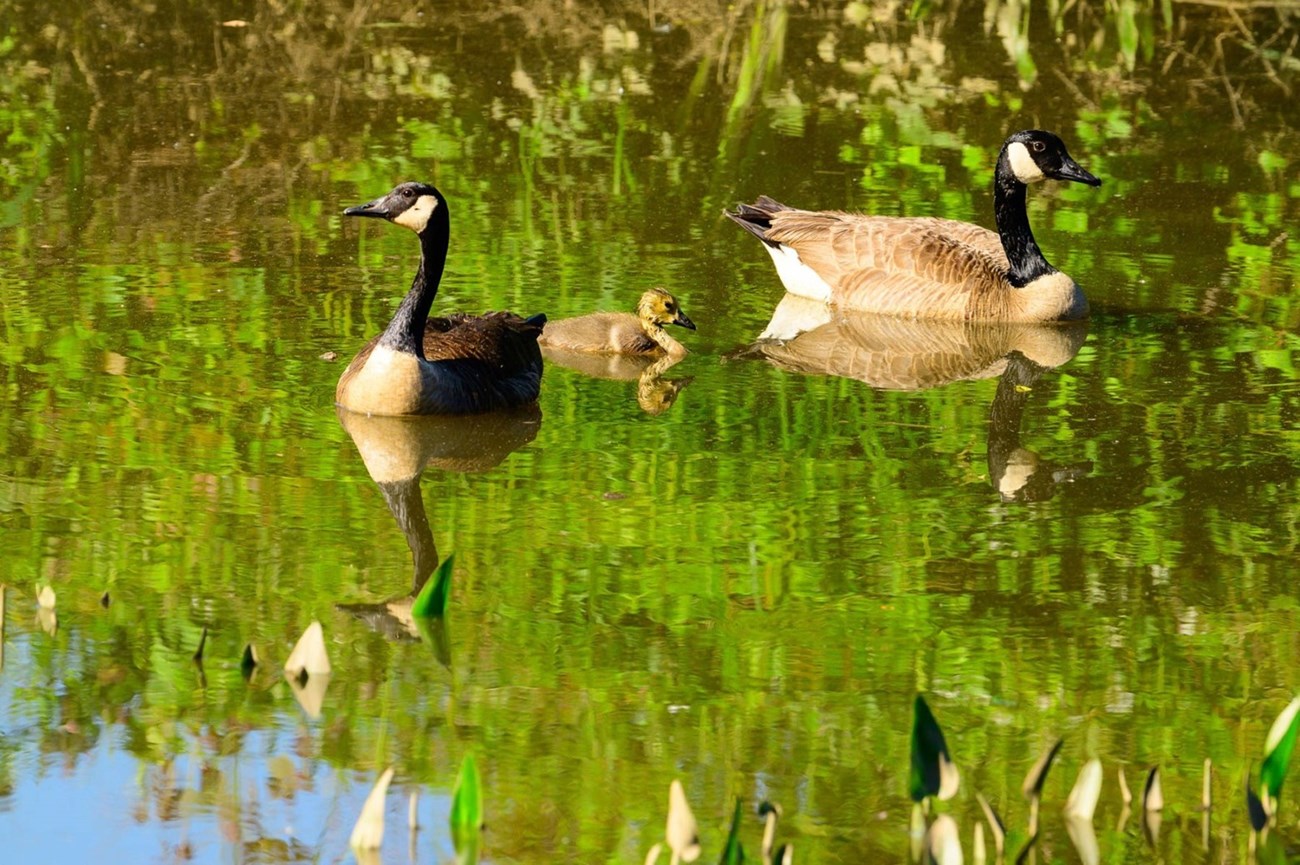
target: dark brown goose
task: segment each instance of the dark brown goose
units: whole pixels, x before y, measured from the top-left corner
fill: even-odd
[[[345,210],[344,215],[385,219],[415,232],[420,239],[422,256],[413,284],[385,330],[357,354],[339,379],[334,399],[339,406],[355,412],[380,415],[468,414],[526,405],[537,399],[542,372],[542,358],[536,341],[546,320],[544,314],[525,319],[507,312],[429,318],[429,312],[441,278],[449,244],[450,225],[446,198],[432,185],[410,182],[398,185],[388,195]]]
[[[1099,186],[1101,181],[1074,162],[1056,134],[1028,129],[1009,136],[1000,151],[994,177],[994,207],[997,232],[964,222],[937,218],[900,218],[792,209],[766,196],[725,214],[764,243],[788,292],[856,310],[915,318],[998,321],[1026,323],[1087,318],[1089,307],[1085,296],[1073,279],[1051,266],[1033,238],[1025,206],[1027,185],[1048,178]]]
[[[594,313],[547,323],[539,340],[541,346],[565,351],[597,354],[684,357],[688,352],[683,345],[666,332],[665,325],[672,324],[695,331],[695,326],[682,310],[676,298],[664,288],[655,287],[644,292],[638,302],[636,314],[624,313]]]

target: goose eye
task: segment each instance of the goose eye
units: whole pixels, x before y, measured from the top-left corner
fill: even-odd
[[[1031,146],[1034,152],[1041,153],[1045,150],[1045,146],[1044,142],[1040,141],[1032,141]]]
[[[414,194],[413,190],[409,188],[406,188],[401,191],[404,198],[411,198]]]

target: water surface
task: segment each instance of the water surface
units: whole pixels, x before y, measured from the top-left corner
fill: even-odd
[[[472,749],[485,775],[488,859],[498,862],[638,862],[661,835],[670,779],[682,779],[715,859],[734,798],[780,801],[800,862],[907,861],[907,743],[914,694],[926,693],[963,771],[963,791],[950,805],[968,841],[979,789],[1021,826],[1020,778],[1057,735],[1066,742],[1047,788],[1041,861],[1076,861],[1056,812],[1086,758],[1106,763],[1098,845],[1114,861],[1226,861],[1246,853],[1241,783],[1273,718],[1295,692],[1300,612],[1294,578],[1300,503],[1295,282],[1300,265],[1300,138],[1294,125],[1294,19],[1265,8],[1240,17],[1187,3],[1049,12],[1011,2],[909,10],[861,3],[566,7],[247,6],[227,27],[208,8],[168,2],[150,11],[17,2],[0,26],[0,375],[0,535],[7,551],[0,678],[0,831],[15,862],[346,862],[348,832],[376,775],[397,766],[382,862],[449,860],[446,815],[457,765]],[[798,339],[767,355],[749,350],[783,295],[762,247],[720,216],[723,208],[767,193],[796,206],[991,221],[991,168],[1005,134],[1031,125],[1056,130],[1103,187],[1035,187],[1029,213],[1047,257],[1086,287],[1095,316],[1081,329],[939,329],[841,321],[820,345],[854,344],[855,367]],[[548,366],[539,411],[484,424],[347,426],[330,403],[341,364],[386,322],[413,273],[418,249],[405,231],[342,220],[340,212],[412,177],[438,183],[452,205],[452,252],[436,308],[568,314],[630,308],[650,284],[668,286],[698,326],[685,361],[646,380]],[[453,550],[456,578],[445,654],[379,613]],[[278,669],[310,621],[323,622],[335,670],[316,717],[302,708]],[[1169,803],[1154,850],[1134,819],[1117,827],[1116,768],[1134,785],[1158,763]],[[1218,766],[1208,846],[1196,811],[1204,758]],[[425,829],[408,848],[405,811],[414,790]],[[37,614],[37,586],[55,589],[57,622]],[[238,667],[246,643],[266,660],[248,683]],[[375,449],[406,458],[374,471]],[[758,818],[746,825],[746,846],[757,855]],[[190,658],[208,628],[203,668]]]

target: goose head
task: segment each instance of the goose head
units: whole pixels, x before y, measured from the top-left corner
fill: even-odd
[[[1069,154],[1065,145],[1058,136],[1050,132],[1039,130],[1025,130],[1011,135],[1004,144],[998,167],[998,175],[1008,172],[1018,181],[1026,185],[1045,179],[1079,182],[1094,187],[1101,186],[1101,180],[1084,169]]]
[[[343,211],[344,216],[380,218],[409,229],[419,235],[424,233],[435,213],[446,214],[447,206],[444,196],[433,185],[417,182],[403,182],[386,195],[361,205],[350,207]]]
[[[637,306],[637,315],[644,325],[661,329],[665,324],[673,324],[695,331],[695,326],[682,310],[676,298],[665,289],[657,287],[647,290],[641,297]]]

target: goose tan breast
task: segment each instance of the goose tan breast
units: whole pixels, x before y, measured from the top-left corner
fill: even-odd
[[[411,354],[397,351],[377,344],[357,371],[347,370],[341,378],[337,402],[351,411],[371,414],[392,415],[419,413],[425,375],[420,360]]]

